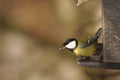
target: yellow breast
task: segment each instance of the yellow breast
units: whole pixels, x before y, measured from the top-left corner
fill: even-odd
[[[89,56],[95,53],[97,48],[97,43],[93,43],[95,44],[91,44],[90,46],[84,48],[80,48],[80,45],[78,45],[78,46],[74,51],[74,52],[76,55],[77,56]]]

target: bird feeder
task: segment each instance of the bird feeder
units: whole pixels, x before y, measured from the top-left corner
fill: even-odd
[[[102,22],[103,26],[103,58],[102,62],[90,61],[82,61],[78,62],[79,64],[83,66],[96,67],[100,68],[115,69],[120,69],[120,0],[103,0],[102,3],[103,8],[102,6],[103,11],[102,9],[103,13],[103,24]]]

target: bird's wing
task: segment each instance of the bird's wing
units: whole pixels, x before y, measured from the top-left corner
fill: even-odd
[[[84,48],[94,43],[95,41],[96,43],[98,39],[102,32],[102,28],[99,28],[99,29],[93,37],[89,37],[91,38],[87,40],[89,41],[87,41],[81,45],[80,44],[80,48]]]

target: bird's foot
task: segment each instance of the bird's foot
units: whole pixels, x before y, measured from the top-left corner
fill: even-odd
[[[88,59],[88,57],[85,57],[81,56],[77,58],[77,62],[82,61],[84,61]]]
[[[94,61],[98,62],[102,62],[102,60],[103,56],[101,55],[94,55],[89,57]]]

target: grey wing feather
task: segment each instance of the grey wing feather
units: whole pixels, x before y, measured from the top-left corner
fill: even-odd
[[[87,41],[80,46],[80,48],[83,48],[88,46],[94,43],[95,42],[97,42],[97,40],[101,34],[102,32],[102,28],[98,28],[100,29],[96,32],[95,36],[92,37]]]

